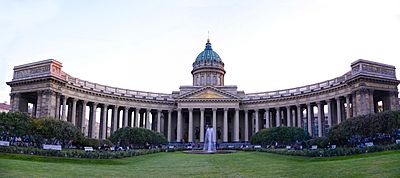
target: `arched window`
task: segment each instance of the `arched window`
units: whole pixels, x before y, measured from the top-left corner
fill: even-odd
[[[210,75],[207,75],[207,85],[211,84],[210,77]]]
[[[196,80],[195,83],[196,85],[200,85],[199,78],[199,76],[196,76]]]
[[[205,84],[204,83],[204,76],[201,76],[201,85]]]
[[[219,85],[222,86],[222,80],[221,76],[218,77],[219,83]]]

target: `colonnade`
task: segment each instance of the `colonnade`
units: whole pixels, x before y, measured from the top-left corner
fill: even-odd
[[[56,108],[56,113],[55,117],[62,120],[67,121],[80,128],[84,135],[93,138],[105,139],[111,135],[106,134],[108,125],[111,125],[110,130],[110,134],[117,130],[120,126],[125,127],[140,127],[158,131],[160,133],[162,129],[161,125],[163,116],[162,110],[147,108],[124,106],[102,103],[88,101],[62,95],[58,100],[60,104]],[[96,122],[98,115],[100,121],[98,125]],[[100,114],[96,115],[98,107],[100,110]],[[154,116],[158,117],[156,120]],[[87,113],[89,116],[87,119]]]
[[[347,95],[325,100],[314,102],[310,102],[302,104],[298,104],[285,106],[280,106],[269,108],[252,110],[253,112],[253,120],[254,125],[253,129],[253,133],[257,132],[261,129],[259,116],[261,111],[265,119],[264,120],[264,128],[277,127],[282,126],[303,128],[312,136],[316,136],[320,137],[325,135],[327,130],[334,124],[339,124],[345,119],[347,119],[353,116],[352,95]]]
[[[270,102],[265,108],[261,105],[251,105],[247,103],[242,103],[241,108],[217,107],[219,108],[186,108],[166,109],[120,105],[105,103],[95,102],[50,91],[40,91],[36,93],[20,94],[16,94],[12,95],[13,111],[19,111],[26,112],[28,102],[33,104],[32,114],[37,117],[43,116],[43,113],[55,113],[54,117],[71,123],[80,128],[85,135],[92,138],[97,138],[104,139],[108,137],[120,127],[140,127],[150,129],[158,132],[166,136],[169,142],[204,142],[204,135],[207,124],[215,129],[213,140],[217,142],[248,142],[250,137],[261,129],[282,126],[304,128],[312,137],[319,137],[324,136],[332,125],[341,123],[344,120],[357,115],[365,104],[371,113],[378,112],[385,110],[394,110],[393,98],[398,95],[391,93],[378,93],[374,96],[374,91],[362,91],[361,94],[368,95],[365,99],[366,103],[361,103],[357,100],[358,92],[353,93],[318,101],[299,103],[291,102],[292,104],[272,106]],[[36,101],[29,99],[34,95],[36,95]],[[383,103],[380,109],[377,103],[380,101]],[[97,108],[100,108],[100,114],[96,114]],[[108,125],[110,125],[110,133],[107,132]],[[98,124],[95,120],[99,120]]]

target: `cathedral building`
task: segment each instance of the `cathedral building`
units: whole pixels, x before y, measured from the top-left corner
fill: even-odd
[[[220,143],[243,143],[248,142],[250,137],[261,129],[281,126],[302,128],[314,137],[320,137],[325,135],[330,127],[352,117],[390,110],[399,110],[398,89],[399,82],[396,78],[394,66],[361,59],[351,63],[349,71],[341,76],[318,83],[287,89],[254,93],[248,93],[238,90],[237,86],[224,84],[225,71],[222,59],[212,48],[211,43],[208,39],[205,48],[196,58],[193,64],[191,73],[193,80],[192,86],[180,86],[178,91],[173,91],[169,93],[153,93],[121,88],[90,82],[69,74],[62,70],[62,63],[56,60],[51,59],[15,66],[13,79],[7,83],[11,88],[10,99],[11,111],[28,112],[28,105],[32,107],[32,116],[37,117],[51,117],[70,122],[81,129],[84,134],[89,137],[106,139],[110,136],[107,128],[110,124],[111,133],[122,127],[141,127],[153,130],[165,135],[170,143],[204,143],[205,127],[213,127],[216,133],[212,139]],[[96,117],[100,121],[96,127]],[[96,114],[97,109],[101,114]]]

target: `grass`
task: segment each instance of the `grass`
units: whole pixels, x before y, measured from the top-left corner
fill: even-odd
[[[240,152],[233,154],[211,155],[201,155],[185,154],[180,152],[170,153],[160,153],[129,158],[109,160],[71,159],[52,157],[43,157],[37,156],[8,154],[0,153],[0,177],[400,177],[400,151],[387,151],[381,152],[351,156],[328,158],[308,158],[278,155],[274,154],[257,152]]]

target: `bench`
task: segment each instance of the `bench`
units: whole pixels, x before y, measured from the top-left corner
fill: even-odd
[[[0,146],[9,146],[10,142],[6,141],[0,141]]]
[[[62,149],[61,145],[53,145],[43,144],[43,149],[48,150],[56,150],[61,151]]]
[[[364,144],[368,147],[374,146],[373,142],[367,142]]]
[[[261,149],[262,148],[261,145],[256,145],[255,144],[254,149]]]
[[[84,151],[94,151],[92,147],[84,147]]]
[[[311,148],[313,150],[317,149],[319,147],[316,145],[312,145]]]

